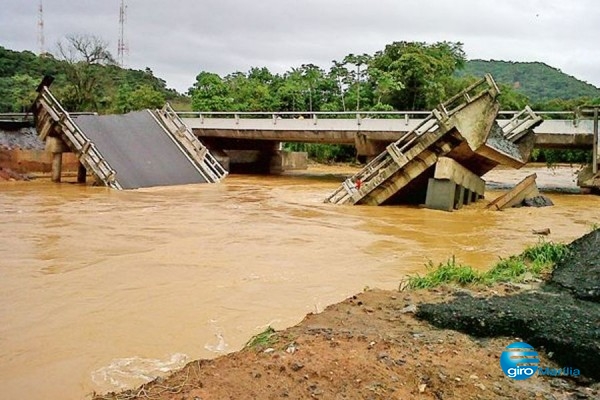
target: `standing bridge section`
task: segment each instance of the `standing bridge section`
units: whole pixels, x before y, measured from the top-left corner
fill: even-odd
[[[78,182],[85,182],[86,172],[90,172],[98,183],[116,189],[132,189],[145,187],[217,182],[227,174],[225,170],[167,104],[162,110],[147,110],[129,113],[124,115],[86,115],[72,116],[64,109],[49,90],[50,79],[46,78],[38,88],[38,96],[33,106],[36,128],[40,139],[46,142],[46,148],[53,153],[53,180],[59,182],[61,177],[62,152],[74,152],[80,163]]]
[[[178,112],[185,124],[206,144],[209,149],[220,156],[223,163],[234,165],[240,161],[247,162],[240,154],[254,152],[254,162],[262,163],[261,171],[275,173],[282,170],[281,161],[285,156],[281,150],[280,142],[320,143],[352,145],[356,148],[358,160],[369,162],[385,151],[390,144],[421,128],[431,116],[429,112],[410,111],[406,112],[239,112]],[[545,117],[529,129],[534,133],[528,140],[528,148],[583,149],[593,149],[594,161],[589,167],[589,172],[579,180],[580,187],[598,190],[600,183],[598,175],[598,125],[593,106],[578,112],[536,112],[537,117]],[[501,111],[497,113],[495,123],[503,132],[503,136],[514,143],[515,137],[510,128],[531,117],[532,110],[517,111]]]
[[[260,112],[242,112],[238,113],[224,112],[177,112],[183,121],[211,150],[226,156],[222,151],[235,150],[265,150],[272,153],[279,148],[278,143],[286,142],[340,144],[356,146],[358,160],[369,161],[378,155],[390,144],[422,124],[430,112],[409,111],[405,112],[280,112],[276,113]],[[572,112],[535,112],[544,118],[540,125],[534,128],[534,148],[579,149],[591,149],[594,142],[594,124],[589,115],[580,118]],[[498,125],[504,125],[520,111],[500,111],[498,115]]]

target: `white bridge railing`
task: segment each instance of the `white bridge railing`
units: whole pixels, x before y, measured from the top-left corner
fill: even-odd
[[[232,119],[238,124],[240,120],[263,119],[268,119],[272,120],[275,126],[280,119],[302,119],[315,121],[315,126],[319,120],[335,120],[340,119],[347,120],[351,119],[355,120],[357,125],[360,125],[364,119],[397,119],[405,120],[406,124],[415,119],[423,119],[431,113],[430,111],[343,111],[336,112],[322,111],[295,111],[273,112],[254,112],[220,111],[176,111],[177,115],[181,118],[187,119],[192,118],[199,119],[201,124],[207,119]],[[546,118],[551,117],[570,120],[576,125],[581,116],[577,113],[572,111],[535,111],[535,114]],[[510,119],[523,112],[522,111],[500,111],[498,114],[501,119]]]

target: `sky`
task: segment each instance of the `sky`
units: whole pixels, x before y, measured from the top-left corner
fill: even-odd
[[[334,60],[341,60],[348,54],[373,54],[394,41],[418,41],[432,43],[443,41],[462,42],[468,59],[543,62],[600,88],[600,8],[595,0],[280,0],[126,0],[125,41],[128,48],[124,66],[135,69],[150,68],[156,76],[166,80],[167,86],[184,93],[192,86],[199,72],[208,71],[224,76],[237,71],[247,72],[251,67],[268,67],[273,73],[281,73],[311,62],[328,71]],[[121,0],[43,0],[45,51],[56,54],[58,42],[73,34],[93,35],[106,41],[112,54],[116,57],[119,35],[119,13]],[[0,46],[16,51],[27,50],[39,53],[39,0],[0,0]]]

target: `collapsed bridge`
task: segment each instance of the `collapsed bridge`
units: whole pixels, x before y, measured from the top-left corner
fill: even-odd
[[[345,181],[326,201],[335,204],[356,204],[379,205],[394,203],[423,203],[430,208],[450,210],[484,197],[485,183],[480,177],[498,165],[505,165],[520,169],[527,161],[534,144],[533,129],[543,121],[528,107],[501,126],[496,121],[500,106],[497,100],[500,91],[490,74],[439,106],[414,129],[390,145],[359,172]]]
[[[132,189],[146,187],[219,182],[227,173],[206,148],[186,126],[168,104],[161,110],[146,110],[120,115],[85,115],[71,116],[56,99],[49,89],[52,79],[46,76],[38,88],[38,95],[33,107],[36,127],[39,136],[46,144],[46,149],[53,153],[53,181],[60,181],[62,153],[73,152],[81,162],[77,181],[85,182],[86,172],[90,172],[98,183],[117,189]]]

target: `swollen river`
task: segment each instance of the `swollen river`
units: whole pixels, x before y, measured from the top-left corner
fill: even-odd
[[[499,258],[517,253],[539,240],[531,230],[550,228],[548,240],[568,242],[589,231],[600,219],[600,198],[596,196],[550,193],[555,207],[510,209],[502,212],[484,211],[484,205],[498,193],[490,192],[482,202],[452,213],[403,206],[381,207],[324,205],[323,199],[340,184],[339,169],[319,167],[311,171],[282,177],[230,176],[221,184],[184,186],[119,192],[98,187],[67,184],[56,185],[38,181],[0,184],[0,380],[0,399],[82,399],[94,391],[101,393],[135,386],[197,358],[208,358],[239,349],[253,335],[271,325],[278,330],[298,323],[308,312],[317,312],[367,287],[394,289],[408,273],[424,272],[427,262],[441,263],[453,255],[463,263],[486,269]],[[570,168],[548,176],[550,180],[571,182]],[[494,174],[493,179],[515,176],[512,170]]]

